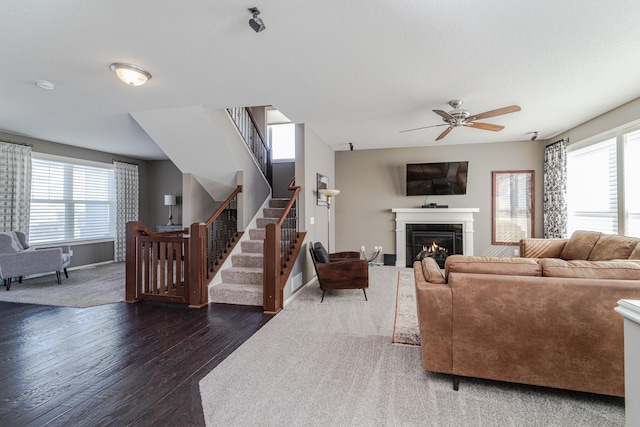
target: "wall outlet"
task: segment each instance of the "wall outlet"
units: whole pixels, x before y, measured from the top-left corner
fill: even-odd
[[[514,249],[513,252],[514,256],[520,256],[520,252],[518,248]]]
[[[360,249],[362,253],[363,252],[366,252],[366,249],[364,245],[362,245]]]

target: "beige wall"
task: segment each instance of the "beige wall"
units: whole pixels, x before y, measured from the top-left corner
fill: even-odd
[[[391,208],[416,208],[425,203],[425,196],[406,196],[406,163],[457,161],[469,161],[467,195],[428,196],[427,203],[445,204],[453,208],[479,208],[480,212],[476,214],[474,226],[474,254],[505,256],[513,255],[514,246],[491,246],[492,170],[535,170],[535,236],[542,235],[542,170],[544,141],[522,141],[514,142],[464,145],[443,145],[415,148],[344,151],[336,152],[336,186],[341,192],[335,199],[335,217],[336,251],[357,250],[364,245],[370,253],[374,246],[382,246],[384,254],[395,254],[395,218]]]
[[[568,138],[570,144],[577,143],[583,140],[597,136],[601,134],[610,132],[615,129],[629,125],[636,125],[640,117],[640,97],[604,114],[575,127],[551,139],[551,142],[559,140],[563,138]]]

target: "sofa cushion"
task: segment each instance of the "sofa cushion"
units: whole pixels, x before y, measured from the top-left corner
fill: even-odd
[[[438,264],[434,258],[428,257],[424,257],[421,262],[424,276],[426,281],[430,283],[438,284],[442,284],[446,283],[444,276]]]
[[[450,255],[445,262],[445,276],[448,280],[448,275],[454,272],[487,274],[525,276],[541,276],[542,270],[536,259],[530,258],[518,258],[477,256]]]
[[[316,262],[321,263],[329,263],[330,261],[329,256],[326,250],[322,244],[323,243],[317,242],[316,242],[313,247],[313,251],[315,259]]]
[[[550,258],[548,259],[540,259],[539,262],[543,270],[543,276],[548,277],[578,278],[593,279],[621,279],[640,280],[640,264],[632,261],[605,261],[563,260]]]
[[[640,241],[638,238],[618,235],[604,235],[599,238],[589,256],[588,260],[593,261],[597,261],[617,259],[628,259],[631,254]]]
[[[599,232],[578,230],[574,232],[565,245],[559,257],[565,260],[588,260],[590,253],[602,234]]]
[[[640,260],[640,243],[637,244],[635,248],[632,252],[629,257],[629,259],[636,260]]]

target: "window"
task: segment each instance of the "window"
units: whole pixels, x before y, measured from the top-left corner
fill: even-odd
[[[592,143],[580,143],[568,147],[567,164],[567,175],[568,235],[579,229],[598,231],[609,234],[617,234],[640,237],[640,194],[637,190],[637,184],[640,180],[640,170],[637,166],[637,160],[640,156],[640,132],[636,123],[633,128],[618,129],[609,136]]]
[[[616,234],[618,230],[616,147],[616,139],[614,138],[580,149],[569,151],[567,155],[567,182],[568,236],[577,230],[588,230],[599,231],[609,234]]]
[[[115,232],[115,219],[114,174],[112,166],[86,162],[76,163],[69,159],[34,154],[32,162],[31,205],[29,238],[30,244],[36,245],[52,243],[105,239],[113,239]]]
[[[640,237],[640,193],[637,187],[640,182],[640,169],[638,166],[638,159],[640,159],[640,131],[636,131],[626,135],[624,148],[625,168],[625,188],[626,226],[625,235]]]
[[[290,160],[295,159],[295,123],[284,123],[286,124],[268,125],[268,131],[269,139],[272,150],[272,160]]]

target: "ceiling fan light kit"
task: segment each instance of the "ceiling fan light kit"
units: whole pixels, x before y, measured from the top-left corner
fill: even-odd
[[[454,109],[448,112],[441,110],[433,110],[433,112],[439,115],[445,123],[436,125],[404,130],[399,132],[407,132],[434,127],[449,125],[436,139],[436,141],[443,139],[453,128],[463,126],[470,127],[483,130],[487,130],[496,132],[504,129],[504,126],[487,123],[476,122],[476,120],[497,116],[519,111],[522,109],[519,106],[513,105],[473,115],[469,112],[461,108],[463,101],[462,99],[453,99],[447,103]]]

